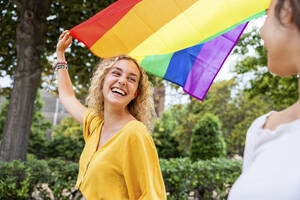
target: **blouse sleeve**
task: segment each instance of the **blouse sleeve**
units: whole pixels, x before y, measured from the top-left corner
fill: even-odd
[[[93,133],[93,131],[96,127],[99,120],[99,118],[95,110],[91,109],[87,109],[87,110],[84,115],[83,130],[83,136],[86,143],[87,138]]]
[[[124,155],[124,163],[123,168],[124,172],[124,176],[128,191],[129,199],[132,200],[154,200],[152,199],[161,200],[165,200],[166,198],[165,188],[159,164],[159,161],[156,149],[152,138],[147,130],[146,126],[139,126],[134,128],[129,135],[128,140],[126,144],[126,151]]]

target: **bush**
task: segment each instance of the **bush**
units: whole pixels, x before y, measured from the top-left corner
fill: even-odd
[[[37,160],[31,156],[23,163],[19,161],[15,161],[8,163],[0,162],[0,199],[19,199],[17,200],[33,199],[32,195],[35,190],[39,191],[39,196],[43,199],[50,199],[51,194],[54,199],[66,200],[69,199],[74,199],[80,196],[78,192],[74,187],[77,179],[78,169],[78,164],[71,162],[58,159],[51,159],[47,161],[43,160]],[[194,197],[203,200],[217,200],[226,199],[230,188],[241,172],[241,163],[237,161],[233,161],[223,158],[215,158],[211,160],[193,162],[188,158],[183,158],[179,159],[172,159],[168,160],[164,159],[160,160],[161,169],[163,174],[164,180],[168,194],[168,200],[185,200],[192,192]]]
[[[184,155],[183,151],[178,150],[179,144],[176,140],[174,133],[176,129],[177,122],[174,118],[173,113],[169,110],[164,112],[162,117],[155,122],[155,125],[153,131],[153,139],[155,143],[159,156],[159,157],[164,158],[174,158],[179,157]]]
[[[57,159],[50,159],[49,161],[41,160],[37,160],[33,158],[28,158],[26,162],[15,161],[7,163],[0,161],[0,199],[15,199],[22,200],[33,199],[32,194],[36,189],[39,193],[39,196],[43,199],[50,199],[49,188],[52,192],[51,193],[55,199],[67,200],[75,196],[74,185],[75,185],[78,171],[78,164]]]
[[[40,159],[44,158],[46,153],[46,144],[47,140],[46,135],[46,131],[51,129],[52,128],[52,124],[50,121],[46,120],[42,113],[43,102],[41,100],[40,96],[40,92],[38,92],[34,104],[32,121],[30,129],[30,137],[28,143],[28,153],[31,153],[35,155]],[[2,139],[2,134],[7,113],[9,104],[9,100],[7,100],[1,105],[0,120],[0,139]]]
[[[199,121],[195,126],[193,130],[193,134],[191,138],[190,155],[190,156],[193,161],[200,160],[205,160],[210,159],[216,157],[222,157],[226,156],[226,148],[225,143],[221,129],[221,123],[219,119],[215,116],[209,113],[206,113]]]
[[[220,200],[227,199],[228,194],[231,187],[240,174],[241,172],[241,162],[229,160],[224,158],[214,158],[211,160],[193,162],[188,158],[183,158],[181,159],[175,159],[167,160],[161,159],[160,162],[166,188],[168,195],[168,200],[183,200],[188,198],[189,194],[193,193],[193,197],[203,200]]]
[[[78,122],[73,118],[70,116],[68,117],[67,117],[58,125],[53,133],[53,140],[48,142],[47,147],[47,156],[48,158],[52,158],[59,157],[63,159],[77,162],[79,159],[82,151],[84,147],[84,141],[82,133],[83,132],[82,127],[79,122]]]
[[[16,199],[21,200],[30,199],[30,198],[35,186],[39,183],[48,183],[51,173],[45,161],[38,161],[32,162],[30,161],[23,163],[19,161],[14,161],[9,163],[5,163],[0,160],[0,199]]]

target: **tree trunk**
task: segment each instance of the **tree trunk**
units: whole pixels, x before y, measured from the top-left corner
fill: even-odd
[[[156,88],[154,88],[154,100],[155,110],[158,117],[162,117],[162,114],[164,110],[165,96],[165,86],[162,84],[160,87]]]
[[[22,161],[26,160],[26,156],[31,124],[33,113],[33,105],[40,82],[42,69],[41,66],[41,56],[44,49],[44,42],[43,40],[46,29],[46,18],[49,12],[51,0],[16,0],[12,2],[18,6],[20,14],[20,22],[17,28],[17,39],[16,43],[17,53],[17,67],[14,76],[14,81],[13,88],[11,93],[9,106],[3,131],[3,136],[1,146],[0,155],[3,161],[22,160]]]

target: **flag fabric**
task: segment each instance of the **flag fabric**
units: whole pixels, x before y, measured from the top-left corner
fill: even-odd
[[[136,59],[147,72],[165,79],[183,87],[184,91],[194,97],[203,100],[215,77],[240,37],[247,24],[250,20],[264,15],[266,10],[270,4],[270,0],[209,0],[119,0],[86,21],[76,26],[70,30],[70,35],[82,42],[96,55],[103,58],[126,54]]]

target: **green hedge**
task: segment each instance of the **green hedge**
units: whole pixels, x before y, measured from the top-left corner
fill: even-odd
[[[187,158],[180,159],[160,160],[162,172],[164,177],[166,188],[169,194],[168,199],[173,200],[180,200],[187,199],[188,195],[192,193],[194,197],[199,197],[197,198],[203,200],[222,199],[227,199],[228,194],[229,190],[235,181],[241,173],[241,162],[237,161],[233,161],[228,159],[222,158],[214,158],[211,160],[200,161],[194,162]]]
[[[39,190],[41,199],[50,199],[49,194],[41,185],[46,183],[51,191],[55,199],[75,199],[75,197],[80,197],[74,187],[76,181],[78,170],[78,164],[58,159],[42,160],[37,160],[31,157],[25,162],[16,161],[9,163],[0,162],[0,199],[16,199],[14,200],[32,199],[31,196],[34,190]],[[168,195],[168,200],[185,200],[191,192],[197,197],[202,200],[221,199],[226,199],[229,189],[241,172],[241,162],[233,161],[223,158],[193,162],[188,158],[182,158],[180,159],[160,160],[161,167]]]
[[[78,169],[78,164],[57,159],[51,159],[47,161],[43,160],[37,160],[30,157],[27,162],[14,161],[9,163],[5,163],[0,160],[0,199],[6,199],[23,200],[32,199],[32,194],[34,190],[39,191],[39,196],[43,199],[50,199],[50,194],[42,184],[47,184],[53,195],[56,199],[66,200],[71,198],[75,196],[74,186],[76,182],[77,173]]]

